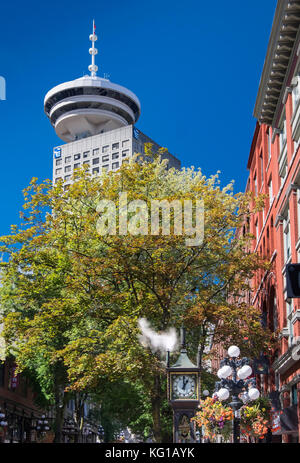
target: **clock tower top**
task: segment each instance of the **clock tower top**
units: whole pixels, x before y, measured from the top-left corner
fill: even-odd
[[[198,371],[199,369],[189,358],[187,354],[186,346],[185,329],[184,327],[181,327],[180,331],[181,337],[181,347],[180,354],[177,360],[173,365],[169,367],[172,371],[174,369],[193,370]]]

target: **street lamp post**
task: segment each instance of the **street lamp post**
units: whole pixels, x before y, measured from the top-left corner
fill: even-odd
[[[39,436],[45,438],[43,437],[47,434],[45,433],[50,430],[49,422],[47,417],[43,413],[42,417],[37,419],[37,423],[36,428],[35,428]]]
[[[100,442],[104,442],[104,439],[105,433],[104,429],[102,425],[99,425],[98,429],[98,433],[100,440]]]
[[[219,400],[227,400],[231,393],[232,400],[229,404],[233,410],[234,414],[233,425],[233,439],[234,443],[240,443],[240,409],[243,403],[238,396],[245,390],[248,395],[249,400],[256,400],[260,394],[256,387],[256,382],[255,378],[248,378],[252,373],[252,368],[249,366],[250,360],[246,357],[239,359],[240,353],[240,349],[236,346],[231,346],[228,350],[228,357],[225,357],[220,363],[220,368],[217,373],[217,374],[221,381],[216,382],[216,388],[215,393]]]

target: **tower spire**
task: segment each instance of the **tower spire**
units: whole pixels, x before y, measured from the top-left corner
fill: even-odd
[[[93,19],[93,32],[94,33],[90,34],[89,38],[92,43],[92,47],[89,49],[89,53],[91,54],[92,59],[91,64],[88,68],[91,73],[92,78],[93,77],[96,76],[96,73],[98,69],[98,67],[95,63],[95,55],[99,54],[97,48],[95,48],[95,43],[97,40],[97,36],[95,33],[96,28],[95,26],[95,22]]]

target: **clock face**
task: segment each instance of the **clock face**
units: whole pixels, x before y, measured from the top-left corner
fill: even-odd
[[[179,398],[192,399],[196,399],[196,379],[195,375],[191,375],[183,374],[181,375],[174,375],[173,378],[173,388],[172,386],[173,394],[173,399]]]

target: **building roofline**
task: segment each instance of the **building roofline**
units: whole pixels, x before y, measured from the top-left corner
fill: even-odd
[[[277,6],[275,12],[270,36],[265,60],[261,77],[253,115],[258,120],[269,125],[273,125],[279,104],[280,106],[282,92],[286,78],[287,71],[289,67],[297,39],[299,34],[300,16],[300,0],[278,0]]]
[[[251,170],[250,169],[251,165],[255,149],[258,136],[260,130],[260,126],[259,122],[256,122],[256,125],[252,141],[250,151],[247,165],[247,169]]]

